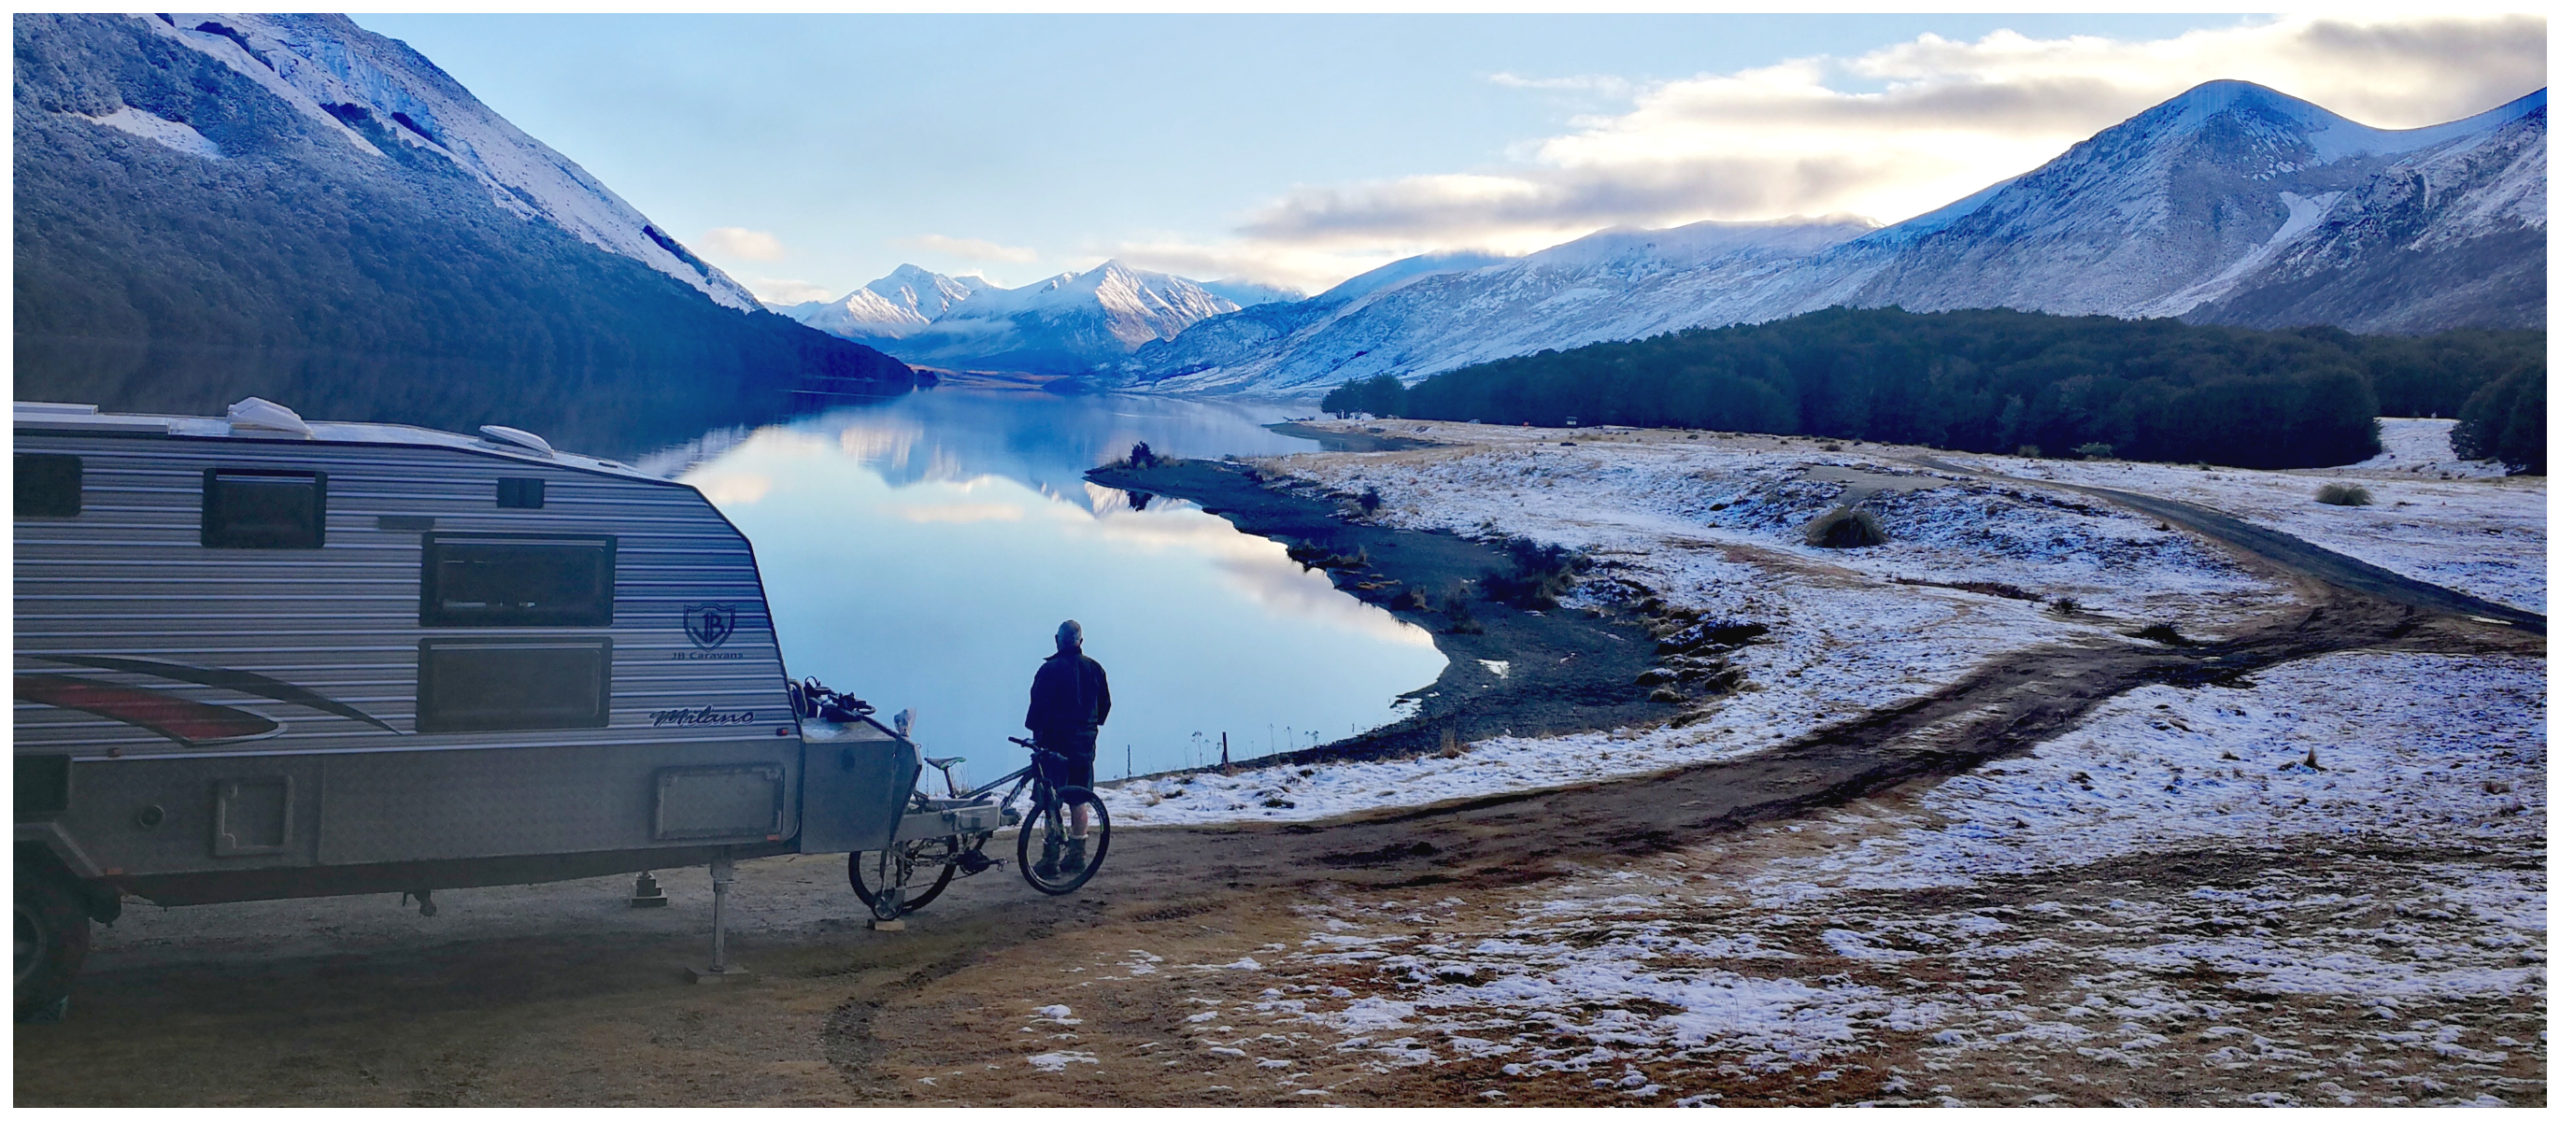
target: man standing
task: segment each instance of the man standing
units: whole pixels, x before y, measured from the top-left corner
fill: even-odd
[[[1054,791],[1070,786],[1092,787],[1098,728],[1107,718],[1111,705],[1106,674],[1098,662],[1082,655],[1082,626],[1072,619],[1062,623],[1055,634],[1056,653],[1044,661],[1035,674],[1025,723],[1039,746],[1064,758],[1037,756],[1043,778]],[[1073,806],[1071,833],[1062,855],[1053,838],[1046,845],[1033,871],[1043,879],[1080,872],[1086,863],[1085,845],[1089,814],[1083,804]]]

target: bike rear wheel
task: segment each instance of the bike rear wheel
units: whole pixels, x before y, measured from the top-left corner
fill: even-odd
[[[1061,895],[1077,890],[1095,875],[1108,852],[1110,832],[1108,812],[1101,800],[1089,788],[1065,787],[1044,796],[1021,825],[1017,840],[1018,865],[1027,883],[1044,894]],[[1068,852],[1073,809],[1083,806],[1090,817],[1082,868],[1071,871],[1052,865],[1044,872],[1044,858],[1052,852]]]
[[[931,838],[906,842],[886,850],[853,853],[848,855],[848,879],[854,892],[877,918],[889,921],[924,908],[942,893],[956,875],[957,846],[951,838]],[[939,864],[929,885],[908,895],[918,871]]]

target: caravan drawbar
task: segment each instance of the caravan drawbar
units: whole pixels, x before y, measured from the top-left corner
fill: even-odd
[[[736,858],[883,848],[897,829],[921,764],[914,743],[865,716],[805,741],[749,541],[694,488],[606,460],[557,451],[532,434],[493,425],[472,436],[387,424],[313,422],[253,397],[220,418],[108,414],[89,406],[20,403],[15,407],[15,785],[18,1008],[59,1002],[85,953],[89,921],[113,921],[126,894],[165,905],[528,883],[709,863],[719,890]]]

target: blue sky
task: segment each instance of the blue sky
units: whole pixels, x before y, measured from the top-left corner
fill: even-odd
[[[905,261],[1016,285],[1113,256],[1206,279],[1235,275],[1314,288],[1411,252],[1459,247],[1523,252],[1611,225],[1847,213],[1895,221],[2037,164],[2092,132],[2209,77],[2250,77],[2378,125],[2403,128],[2483,110],[2542,84],[2542,21],[2429,19],[2347,25],[2234,16],[778,16],[357,14],[361,26],[407,41],[524,130],[576,160],[634,205],[769,299],[837,295]]]

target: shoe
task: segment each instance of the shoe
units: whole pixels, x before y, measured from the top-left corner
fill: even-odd
[[[1060,843],[1057,838],[1052,837],[1044,840],[1041,859],[1034,865],[1034,874],[1044,880],[1054,880],[1060,875]]]
[[[1074,837],[1068,840],[1063,860],[1059,864],[1060,872],[1068,876],[1073,876],[1083,871],[1086,866],[1086,838]]]

